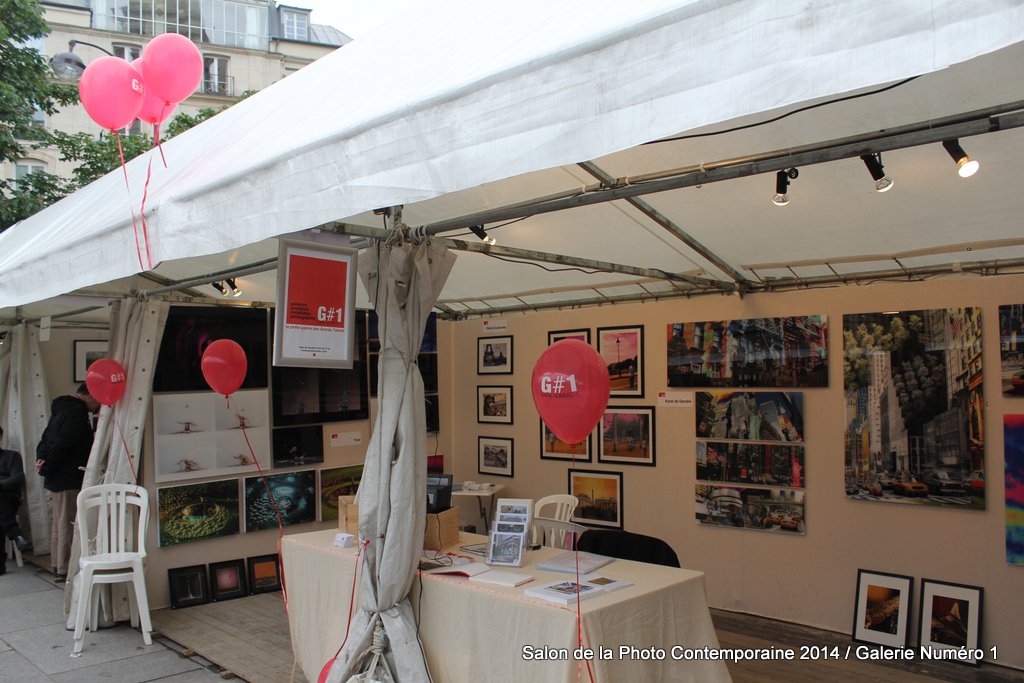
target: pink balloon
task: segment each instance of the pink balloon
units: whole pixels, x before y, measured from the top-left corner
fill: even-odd
[[[153,94],[152,89],[146,88],[142,104],[137,116],[141,121],[154,125],[158,125],[169,118],[175,112],[177,104],[171,103],[167,103]],[[141,57],[131,62],[132,65],[141,75],[142,71],[142,61]]]
[[[577,444],[586,439],[603,415],[608,403],[610,388],[610,378],[608,370],[603,360],[593,347],[577,339],[564,339],[548,347],[538,360],[533,370],[531,386],[533,400],[543,420],[557,437],[568,444]]]
[[[111,406],[119,400],[124,395],[126,388],[126,371],[118,362],[108,358],[100,358],[89,365],[86,375],[86,383],[90,395],[103,405]]]
[[[143,102],[144,90],[142,75],[125,60],[111,56],[104,56],[90,63],[86,68],[79,82],[80,95],[82,103],[90,117],[105,129],[116,130],[131,124],[135,118]]]
[[[156,97],[168,104],[175,104],[185,99],[195,91],[201,81],[203,73],[203,58],[197,47],[187,37],[174,33],[165,33],[154,38],[143,49],[141,58],[142,64],[142,74],[148,87]]]

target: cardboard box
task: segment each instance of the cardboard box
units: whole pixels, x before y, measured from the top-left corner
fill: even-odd
[[[424,539],[424,549],[436,550],[457,544],[459,540],[459,516],[457,507],[452,507],[440,513],[426,515],[426,527]]]
[[[357,539],[359,534],[359,507],[355,502],[356,496],[352,495],[338,497],[338,529],[354,535]]]

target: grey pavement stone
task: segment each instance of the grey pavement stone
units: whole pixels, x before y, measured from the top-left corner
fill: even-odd
[[[28,565],[18,569],[14,564],[8,563],[8,572],[0,577],[0,599],[20,595],[50,590],[54,590],[54,586],[46,580],[37,576],[38,568]]]
[[[13,648],[4,640],[0,637],[0,653],[8,651]]]
[[[201,668],[192,671],[160,679],[159,683],[224,683],[225,679],[218,674],[212,672]],[[232,679],[236,681],[241,679]]]
[[[42,672],[18,652],[10,650],[5,652],[0,652],[0,683],[52,683],[53,680]]]
[[[132,658],[145,654],[166,651],[164,647],[155,643],[149,647],[144,644],[141,633],[125,625],[85,633],[83,651],[80,657],[72,658],[73,633],[66,630],[62,614],[59,623],[9,633],[3,636],[10,645],[46,674],[54,674],[83,669],[101,664]],[[125,666],[131,666],[131,662],[125,662]]]
[[[161,651],[138,655],[125,660],[119,660],[53,675],[51,679],[57,683],[144,683],[149,681],[164,680],[171,676],[200,669],[198,664],[171,651],[160,647]]]
[[[32,592],[0,598],[0,635],[47,625],[65,623],[63,592],[58,590],[45,590],[37,592]],[[10,638],[4,637],[8,642],[14,645]],[[0,580],[9,578],[5,575]]]

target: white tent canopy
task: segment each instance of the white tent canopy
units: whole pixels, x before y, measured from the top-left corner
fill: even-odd
[[[155,162],[146,209],[156,274],[182,280],[274,255],[267,238],[336,221],[379,226],[369,209],[403,204],[408,225],[427,223],[595,184],[594,176],[575,164],[593,159],[612,178],[702,164],[949,116],[1020,99],[1024,2],[879,2],[844,0],[801,4],[779,1],[744,2],[657,0],[626,4],[602,0],[551,2],[528,1],[501,6],[462,1],[427,7],[306,67],[164,145],[169,168]],[[719,257],[718,264],[686,246],[630,204],[618,202],[533,217],[496,232],[501,244],[731,281],[721,263],[748,279],[888,268],[895,253],[919,265],[985,257],[985,247],[1019,258],[1020,131],[971,137],[964,145],[985,163],[985,181],[959,186],[939,145],[904,150],[886,157],[900,187],[875,202],[862,191],[869,179],[857,160],[822,164],[792,183],[793,205],[776,211],[769,202],[774,182],[755,176],[647,197],[648,204]],[[123,279],[140,271],[124,179],[118,170],[0,235],[0,310]],[[630,273],[544,272],[474,254],[462,255],[440,297],[455,312],[574,300],[670,290],[674,285]],[[818,108],[778,123],[719,136],[636,147],[677,133],[812,101],[926,74],[887,93]],[[147,158],[127,165],[136,209],[142,195]],[[971,247],[956,221],[966,215],[972,219]]]

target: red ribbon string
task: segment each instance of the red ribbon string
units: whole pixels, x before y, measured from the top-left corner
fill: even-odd
[[[577,628],[578,646],[582,651],[583,643],[583,635],[581,605],[579,559],[578,540],[575,536],[575,532],[571,532],[573,535],[573,548],[575,560],[576,578],[576,603],[577,608],[576,612]],[[576,447],[577,444],[570,444],[571,457],[570,464],[570,469],[574,469],[575,465]],[[591,666],[590,660],[586,659],[586,665],[590,681],[594,683],[594,676]],[[577,667],[577,681],[582,680],[582,672],[583,662],[579,661]]]
[[[126,168],[123,150],[119,134],[116,130],[112,131],[117,141],[121,165],[124,175],[126,186],[126,190],[128,195],[136,246],[140,269],[145,270],[146,268],[143,262],[139,240],[138,229],[130,189]]]
[[[236,411],[235,415],[239,422],[241,431],[265,488],[269,499],[277,517],[279,532],[277,540],[277,550],[279,573],[281,580],[283,600],[286,613],[288,612],[288,600],[286,583],[283,564],[283,557],[281,553],[281,545],[283,536],[284,528],[282,517],[259,461],[249,440],[244,422]]]
[[[150,244],[145,215],[145,208],[148,192],[148,186],[150,182],[151,173],[152,157],[150,156],[147,167],[147,171],[142,201],[140,209],[141,222],[145,243],[146,255],[149,269],[152,269],[153,265],[150,248]]]

